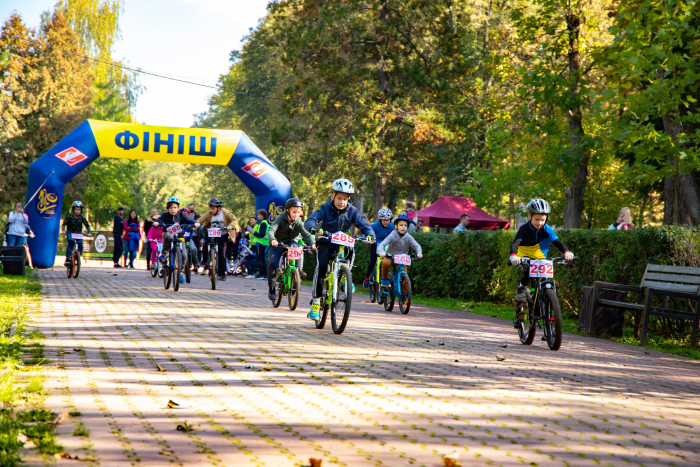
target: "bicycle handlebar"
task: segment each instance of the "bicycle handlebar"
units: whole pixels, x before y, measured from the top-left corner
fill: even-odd
[[[564,255],[559,257],[555,257],[550,259],[554,264],[561,265],[574,266],[573,261],[579,259],[576,255],[570,262],[563,261]],[[523,266],[528,265],[532,259],[528,257],[521,257],[518,264],[514,265],[508,261],[506,265],[513,266]]]
[[[415,261],[419,261],[423,259],[424,258],[418,258],[416,254],[409,254],[410,258]],[[388,254],[390,253],[385,253],[385,257],[389,259],[393,259],[396,255]]]

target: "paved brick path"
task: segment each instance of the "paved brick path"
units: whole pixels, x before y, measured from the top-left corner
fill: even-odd
[[[143,465],[291,466],[308,464],[309,457],[323,458],[324,465],[442,466],[442,455],[458,451],[462,465],[650,466],[655,465],[700,466],[700,364],[686,359],[606,341],[566,335],[561,350],[552,353],[541,340],[531,347],[522,346],[508,322],[462,312],[414,306],[408,316],[385,312],[359,294],[345,334],[336,337],[329,328],[318,330],[305,318],[309,292],[305,287],[299,310],[273,309],[266,298],[265,282],[232,277],[213,293],[204,275],[176,292],[163,290],[162,283],[142,270],[113,270],[94,263],[84,268],[78,280],[67,280],[63,269],[39,272],[45,293],[41,313],[34,320],[46,337],[47,356],[57,367],[47,371],[46,385],[53,392],[46,402],[53,411],[81,411],[82,415],[60,426],[62,444],[84,461],[62,460],[58,464],[114,466]],[[200,426],[187,434],[175,429],[183,421]],[[89,438],[71,436],[80,425],[90,430]],[[167,408],[169,399],[182,404],[183,408]],[[85,352],[62,354],[77,347]],[[168,370],[159,373],[156,363]],[[497,362],[496,353],[507,358]]]

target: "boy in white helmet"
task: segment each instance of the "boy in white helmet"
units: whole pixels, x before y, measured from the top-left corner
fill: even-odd
[[[534,260],[545,260],[549,249],[550,242],[563,252],[565,261],[572,261],[574,256],[557,236],[553,229],[545,224],[551,211],[550,205],[544,199],[532,199],[527,206],[529,222],[520,227],[511,246],[510,261],[512,265],[519,265],[522,257],[527,257]],[[527,299],[525,289],[529,283],[529,270],[526,269],[523,277],[518,287],[515,299],[520,303],[525,303]]]

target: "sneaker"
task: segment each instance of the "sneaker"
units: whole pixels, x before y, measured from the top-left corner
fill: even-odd
[[[370,279],[369,278],[365,278],[364,283],[363,281],[363,286],[365,289],[369,288],[370,283]]]
[[[195,274],[195,275],[199,273],[199,268],[195,266],[193,269],[193,274]]]
[[[221,276],[220,279],[222,281],[226,281],[226,274],[225,274]]]
[[[156,268],[155,264],[152,265],[147,269],[151,270],[155,270]]]
[[[385,278],[382,278],[381,282],[381,286],[384,287],[388,287],[389,285],[389,280]]]
[[[204,268],[198,273],[201,275],[206,275],[208,271],[206,268]]]
[[[259,276],[261,277],[256,277],[256,279],[261,280],[267,280],[267,276]]]
[[[516,320],[519,321],[524,321],[527,317],[527,313],[524,308],[525,307],[520,307],[516,312]]]
[[[181,273],[180,277],[180,281],[181,283],[185,283],[186,282],[185,277],[183,273]]]
[[[245,279],[255,279],[255,276],[253,275],[249,275],[245,276]]]
[[[353,282],[352,287],[352,291],[354,294],[355,290],[355,286]]]
[[[71,261],[68,259],[67,258],[64,264],[64,266],[68,267],[69,266],[71,265]]]
[[[277,299],[277,292],[275,288],[271,288],[269,289],[268,298],[273,301]]]
[[[158,258],[158,259],[161,263],[165,263],[167,259],[167,254],[161,254]]]
[[[121,268],[122,266],[117,263],[115,263],[114,266],[114,268]]]
[[[301,279],[305,279],[307,276],[307,274],[306,273],[302,271],[301,274]]]
[[[129,266],[129,269],[134,269],[136,268],[132,265],[133,266]]]
[[[307,314],[307,318],[315,321],[319,320],[320,303],[320,299],[316,298],[312,300],[311,309],[309,313]]]

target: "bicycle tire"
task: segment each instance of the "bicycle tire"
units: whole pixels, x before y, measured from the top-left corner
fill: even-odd
[[[69,261],[69,265],[67,266],[66,267],[67,278],[72,278],[73,268],[73,261],[72,256],[71,259]]]
[[[167,264],[167,265],[163,267],[163,275],[164,287],[166,291],[170,288],[172,276],[172,270],[169,264]]]
[[[78,278],[80,272],[81,262],[81,256],[78,254],[74,252],[73,257],[74,264],[73,267],[73,278]]]
[[[393,283],[390,278],[390,283],[388,287],[388,294],[383,294],[384,303],[384,307],[385,311],[390,312],[393,310],[395,300],[393,287]]]
[[[403,280],[406,284],[406,288],[404,291],[402,286],[400,286],[401,290],[401,297],[399,297],[399,309],[402,314],[408,314],[411,305],[412,293],[410,278],[406,272],[402,272],[399,276],[399,281],[402,281],[402,275],[406,277]],[[404,304],[403,296],[408,296],[406,301]]]
[[[526,320],[518,321],[518,332],[520,340],[523,345],[531,345],[534,341],[536,333],[536,322],[532,319],[533,311],[528,303],[528,310],[527,325],[525,321]],[[516,316],[517,318],[518,309],[516,306]],[[524,304],[519,306],[525,306]]]
[[[191,274],[192,260],[188,250],[184,254],[186,257],[184,268],[186,283],[191,283]]]
[[[555,290],[546,288],[543,301],[546,308],[549,304],[550,312],[551,313],[543,312],[543,316],[552,315],[549,317],[555,319],[551,322],[545,318],[545,326],[547,330],[545,334],[548,346],[552,350],[557,350],[560,348],[562,341],[562,322],[560,306]]]
[[[327,320],[328,313],[330,308],[328,304],[325,302],[326,298],[325,297],[321,299],[322,301],[322,305],[321,314],[318,320],[315,320],[315,324],[317,329],[323,329]]]
[[[379,302],[378,295],[377,296],[378,291],[377,284],[373,281],[375,280],[371,280],[369,286],[370,303],[377,303]]]
[[[300,274],[298,269],[293,269],[291,272],[291,285],[288,296],[288,306],[290,311],[294,311],[298,305],[300,292],[301,282]]]
[[[212,290],[216,290],[217,276],[217,259],[218,253],[216,247],[212,245],[209,249],[209,275],[210,277]]]
[[[157,263],[153,263],[151,266],[150,272],[152,277],[155,278],[157,275],[158,277],[158,265]]]
[[[182,256],[179,244],[178,242],[177,244],[173,246],[174,256],[174,266],[172,271],[173,275],[173,290],[177,292],[180,288],[182,268]]]
[[[352,276],[348,265],[344,264],[340,264],[338,270],[338,275],[336,280],[338,293],[337,299],[332,301],[331,306],[331,321],[333,332],[340,335],[345,329],[350,314],[352,302]]]
[[[277,308],[280,306],[283,294],[284,288],[284,283],[285,273],[276,276],[276,283],[277,295],[276,299],[272,300],[271,299],[273,307]]]

